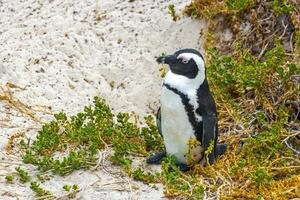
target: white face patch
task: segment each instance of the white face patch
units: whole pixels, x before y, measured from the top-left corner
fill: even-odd
[[[182,54],[180,54],[177,58],[177,59],[182,61],[184,63],[188,63],[191,58],[192,57],[188,57]]]

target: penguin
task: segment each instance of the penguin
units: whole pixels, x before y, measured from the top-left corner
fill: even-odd
[[[165,151],[157,153],[146,160],[147,164],[160,164],[167,155],[175,156],[176,160],[176,164],[181,171],[188,171],[191,165],[198,163],[204,164],[206,163],[213,164],[217,156],[224,154],[227,148],[227,144],[217,144],[218,136],[218,125],[217,112],[215,102],[209,88],[208,82],[206,78],[206,72],[204,59],[201,53],[194,49],[181,49],[170,55],[162,56],[158,57],[156,62],[169,65],[170,69],[166,75],[162,85],[160,101],[160,107],[157,112],[156,119],[158,130],[163,139],[165,147]],[[210,147],[213,141],[213,148],[206,157],[204,153]]]

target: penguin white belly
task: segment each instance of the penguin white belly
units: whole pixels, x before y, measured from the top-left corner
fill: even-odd
[[[190,162],[187,156],[191,154],[193,161],[199,162],[201,155],[201,145],[199,141],[198,144],[196,138],[194,134],[194,130],[189,120],[188,116],[181,98],[179,95],[170,90],[163,86],[161,96],[161,122],[162,132],[167,153],[175,156],[180,163],[189,164]],[[196,141],[192,147],[188,144],[192,141]]]

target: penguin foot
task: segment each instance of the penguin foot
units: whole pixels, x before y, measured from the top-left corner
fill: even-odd
[[[188,165],[180,163],[176,163],[175,166],[179,168],[178,169],[182,172],[186,172],[190,170],[191,169]],[[170,167],[169,165],[168,170],[170,172],[174,171],[171,165]]]
[[[181,170],[179,171],[186,172],[190,170],[190,167],[188,165],[184,164],[176,164],[176,166]]]
[[[166,157],[166,153],[164,150],[163,152],[159,152],[149,157],[146,161],[148,164],[161,164],[161,163],[163,159],[164,158]]]
[[[222,155],[226,152],[227,148],[228,145],[226,144],[217,144],[216,149],[216,156],[218,156]]]

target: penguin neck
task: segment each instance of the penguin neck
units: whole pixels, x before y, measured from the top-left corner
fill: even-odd
[[[187,92],[192,90],[194,91],[198,89],[201,86],[205,79],[205,77],[200,75],[200,73],[194,78],[193,79],[186,77],[185,76],[176,74],[171,71],[169,71],[166,75],[166,77],[164,81],[165,84],[167,84],[183,93],[187,93]]]

